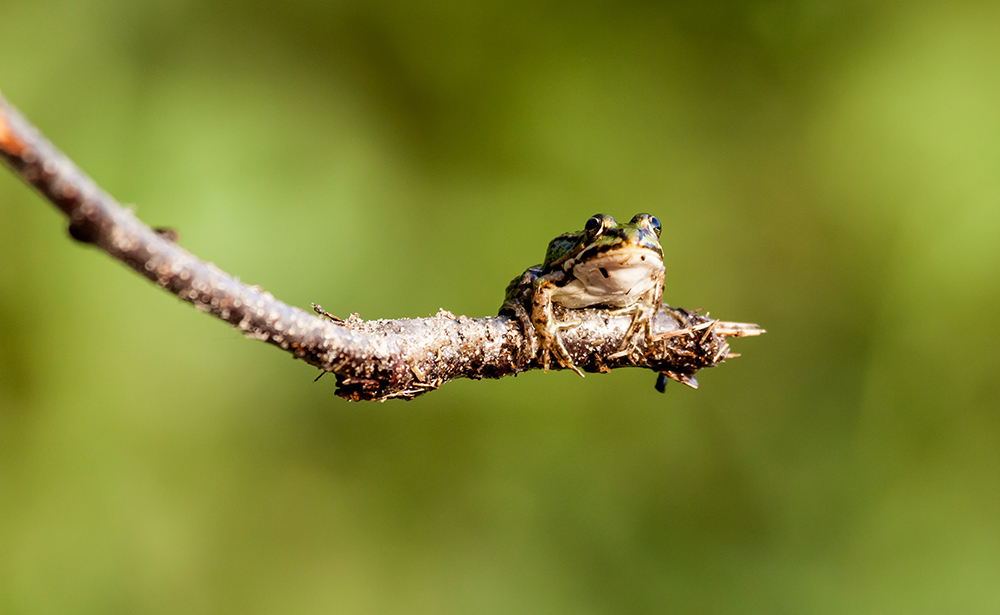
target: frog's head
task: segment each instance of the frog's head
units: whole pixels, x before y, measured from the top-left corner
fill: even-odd
[[[618,224],[610,215],[600,214],[592,216],[585,225],[582,249],[577,260],[584,260],[611,250],[648,250],[656,253],[662,262],[662,249],[659,242],[661,231],[661,224],[658,219],[646,213],[641,213],[634,216],[628,223]]]
[[[567,270],[579,263],[610,251],[647,251],[655,254],[658,261],[662,263],[662,249],[659,242],[661,225],[658,219],[646,213],[641,213],[634,216],[629,223],[618,224],[613,217],[605,214],[596,214],[587,220],[584,230],[561,235],[550,242],[543,267],[548,270],[561,266]]]
[[[600,304],[626,306],[633,304],[637,297],[647,292],[661,281],[664,268],[660,243],[661,224],[655,217],[641,212],[624,224],[619,224],[610,216],[603,214],[593,215],[587,222],[583,231],[562,235],[551,242],[543,268],[544,271],[562,270],[571,274],[562,284],[563,288],[553,296],[555,301],[571,308]]]

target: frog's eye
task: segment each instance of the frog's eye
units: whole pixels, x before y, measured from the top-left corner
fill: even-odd
[[[661,222],[655,217],[646,213],[641,213],[634,216],[630,224],[635,225],[642,224],[654,231],[657,237],[659,237],[661,233]]]
[[[657,236],[660,237],[661,233],[661,223],[657,218],[653,216],[649,216],[649,223],[652,228]]]
[[[602,214],[597,214],[588,219],[585,226],[585,231],[587,235],[593,237],[601,233],[604,229],[606,216]]]

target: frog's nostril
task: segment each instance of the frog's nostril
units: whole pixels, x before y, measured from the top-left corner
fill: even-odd
[[[602,267],[603,268],[599,268],[600,273],[602,274],[605,279],[609,278],[609,275],[606,269]]]

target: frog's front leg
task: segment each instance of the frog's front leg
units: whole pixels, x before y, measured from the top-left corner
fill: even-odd
[[[564,367],[572,370],[582,377],[583,373],[574,363],[559,334],[559,330],[577,326],[580,321],[574,321],[559,323],[555,321],[552,305],[552,294],[557,286],[557,282],[565,279],[566,274],[560,270],[535,279],[533,286],[531,320],[535,331],[539,339],[541,350],[541,361],[544,371],[548,371],[551,356],[555,356],[556,360]]]
[[[652,326],[662,302],[663,288],[665,275],[665,271],[661,269],[658,273],[653,276],[653,284],[649,291],[642,295],[633,306],[615,312],[620,313],[632,313],[632,318],[618,351],[625,351],[630,354],[637,346],[635,339],[636,334],[642,331],[647,347],[653,343]]]
[[[643,297],[632,307],[614,311],[613,314],[632,314],[632,319],[619,347],[619,351],[625,351],[630,354],[637,348],[636,336],[641,331],[647,346],[652,342],[651,323],[655,318],[658,308],[649,298]]]
[[[631,313],[632,319],[618,351],[630,354],[637,348],[636,335],[641,332],[645,341],[647,350],[656,340],[652,333],[652,325],[660,311],[666,311],[677,322],[680,329],[684,329],[690,325],[689,315],[684,311],[662,303],[662,286],[659,286],[640,298],[634,306],[614,311],[618,314]]]

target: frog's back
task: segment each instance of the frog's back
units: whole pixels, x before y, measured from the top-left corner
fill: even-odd
[[[546,254],[543,268],[546,272],[554,265],[564,260],[566,256],[574,252],[581,240],[581,234],[578,232],[569,232],[558,236],[550,242]]]
[[[500,314],[509,313],[516,313],[516,304],[522,304],[528,299],[534,282],[542,273],[542,265],[536,265],[529,268],[522,274],[514,278],[506,288],[504,301],[499,312]]]

